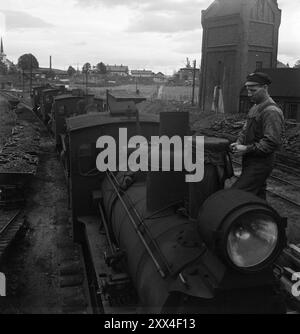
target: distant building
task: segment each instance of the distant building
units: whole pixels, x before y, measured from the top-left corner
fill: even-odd
[[[142,70],[132,70],[131,72],[131,76],[137,78],[154,78],[155,75],[153,71],[149,70],[145,70],[146,69]]]
[[[272,83],[269,87],[269,92],[271,96],[275,101],[282,109],[284,113],[285,118],[294,120],[300,123],[300,69],[294,68],[278,68],[276,69],[272,68],[270,69],[262,69],[262,71],[268,74],[272,79]],[[250,102],[245,89],[242,90],[240,97],[240,111],[246,113],[249,111],[250,106]]]
[[[167,77],[161,72],[159,72],[155,74],[154,77],[154,82],[158,83],[162,83],[167,82]]]
[[[67,71],[59,69],[51,68],[51,71],[56,75],[54,76],[58,79],[65,79],[69,78],[69,76],[67,72]],[[49,69],[47,68],[41,68],[39,69],[45,73],[47,73],[48,70],[49,72]]]
[[[30,73],[32,73],[35,78],[45,79],[47,75],[50,71],[53,72],[56,79],[66,79],[69,77],[67,71],[62,70],[58,69],[53,69],[52,67],[51,71],[50,68],[45,68],[39,67],[41,68],[32,69],[32,71],[30,70],[26,70],[25,69],[24,74],[30,76]]]
[[[106,70],[108,75],[128,76],[129,72],[129,70],[128,66],[118,65],[106,65]]]
[[[9,59],[8,61],[6,54],[4,53],[3,40],[1,36],[0,54],[0,61],[6,65],[9,70],[10,68],[10,67],[14,65]]]
[[[266,68],[276,68],[277,64],[278,42],[279,27],[281,22],[281,11],[278,7],[277,0],[215,0],[206,10],[202,11],[202,24],[203,28],[202,51],[200,82],[199,103],[201,110],[211,110],[215,88],[220,87],[223,93],[225,113],[237,113],[239,109],[239,95],[247,75],[257,69]]]
[[[283,63],[279,61],[277,61],[277,68],[289,68],[288,64],[286,65]]]
[[[191,81],[193,80],[194,72],[194,68],[192,67],[187,67],[185,68],[181,68],[178,72],[179,76],[179,80],[184,81]],[[195,78],[198,78],[200,73],[200,69],[196,68],[195,71]]]

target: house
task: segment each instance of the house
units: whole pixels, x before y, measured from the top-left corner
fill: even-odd
[[[167,81],[167,79],[165,75],[161,72],[159,72],[155,74],[154,77],[154,82],[159,83],[163,83]]]
[[[119,65],[106,65],[106,68],[107,74],[113,76],[113,75],[122,76],[128,76],[129,72],[129,70],[128,66],[123,66],[122,63],[119,67]]]
[[[283,111],[286,119],[291,119],[300,122],[300,69],[296,68],[270,68],[268,69],[262,69],[261,71],[268,74],[272,78],[272,83],[269,87],[269,92],[271,96],[275,101],[279,105]],[[243,88],[241,92],[240,99],[240,112],[248,113],[250,106],[250,102],[245,89]]]
[[[153,79],[155,74],[154,73],[154,72],[150,70],[146,70],[145,69],[141,70],[132,70],[131,72],[131,76],[135,78],[151,78]]]
[[[52,71],[54,74],[56,79],[67,79],[69,76],[67,72],[68,71],[58,69],[50,68],[52,69],[47,68],[43,68],[39,67],[41,68],[37,69],[40,73],[46,74],[50,71]]]
[[[45,68],[39,67],[41,68],[34,68],[31,70],[26,70],[23,72],[25,77],[31,78],[30,77],[31,72],[34,79],[46,79],[49,72],[52,72],[55,79],[58,80],[64,79],[68,79],[69,75],[68,77],[67,71],[56,69]]]
[[[180,82],[181,81],[187,81],[192,82],[193,80],[194,74],[194,70],[195,72],[195,78],[198,79],[200,73],[200,69],[196,68],[195,71],[193,67],[187,67],[185,68],[181,68],[178,72]]]

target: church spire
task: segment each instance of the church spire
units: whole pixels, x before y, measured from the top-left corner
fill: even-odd
[[[4,52],[3,45],[3,41],[1,36],[1,46],[0,53],[3,54]]]

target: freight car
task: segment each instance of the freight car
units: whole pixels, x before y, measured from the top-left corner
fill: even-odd
[[[83,244],[92,299],[95,312],[105,313],[285,313],[285,305],[277,291],[273,276],[272,265],[281,252],[286,242],[285,232],[286,222],[273,208],[259,198],[243,191],[224,189],[225,180],[233,174],[228,152],[229,141],[218,138],[205,138],[204,177],[201,182],[185,183],[185,171],[171,170],[167,172],[160,167],[155,171],[128,170],[120,165],[115,171],[100,172],[96,165],[97,157],[104,150],[96,147],[98,137],[107,136],[114,139],[117,147],[131,149],[119,137],[119,129],[126,129],[129,138],[136,135],[145,137],[149,144],[148,148],[137,147],[141,150],[157,150],[160,156],[164,155],[163,147],[151,147],[151,136],[185,136],[190,134],[188,114],[181,112],[161,113],[160,119],[153,115],[139,115],[129,100],[125,112],[81,115],[65,119],[67,128],[62,156],[68,159],[67,170],[74,240]],[[193,154],[197,149],[197,141],[193,138]],[[170,151],[171,160],[175,158],[175,152]],[[121,158],[117,156],[117,166]]]
[[[33,107],[33,111],[36,112],[40,107],[42,102],[41,99],[41,95],[43,90],[51,88],[51,85],[47,84],[46,85],[34,87],[32,90],[31,98],[31,102]]]

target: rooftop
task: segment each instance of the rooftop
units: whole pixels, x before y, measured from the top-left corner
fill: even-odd
[[[269,69],[263,69],[260,71],[269,75],[272,79],[272,83],[269,87],[269,92],[272,97],[296,97],[300,98],[300,69],[294,68],[271,68]],[[246,91],[245,93],[244,89],[241,95],[246,95]]]
[[[241,12],[242,0],[216,0],[204,11],[204,15],[208,17],[224,16],[229,15],[237,14]]]
[[[128,71],[128,66],[120,65],[106,65],[106,67],[107,71],[111,71],[126,72]]]

